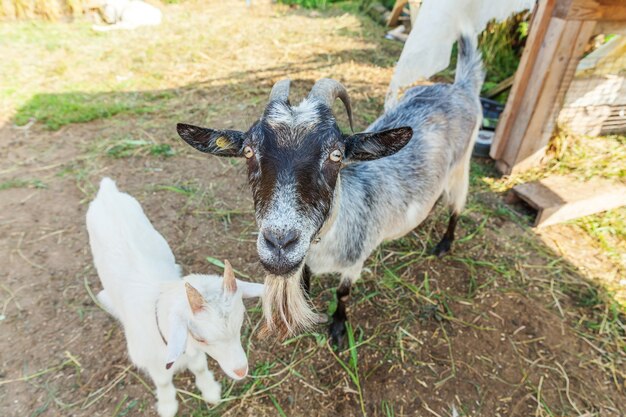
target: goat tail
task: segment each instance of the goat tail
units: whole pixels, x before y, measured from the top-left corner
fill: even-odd
[[[108,177],[103,177],[100,183],[99,192],[105,193],[105,194],[113,192],[114,193],[119,191],[114,180]]]
[[[454,84],[471,91],[474,94],[478,95],[482,86],[484,79],[484,73],[481,54],[477,47],[476,36],[468,31],[463,31],[458,40],[458,57]]]

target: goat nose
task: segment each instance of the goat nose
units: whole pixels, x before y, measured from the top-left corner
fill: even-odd
[[[270,230],[264,230],[262,233],[265,239],[267,244],[273,249],[278,250],[282,249],[285,250],[292,246],[299,240],[300,232],[292,229],[284,233],[276,233]]]
[[[248,366],[247,365],[245,366],[235,370],[232,372],[240,378],[244,378],[247,374],[248,370]]]

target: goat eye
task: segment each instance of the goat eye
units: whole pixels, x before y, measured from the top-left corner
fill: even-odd
[[[249,146],[245,146],[243,151],[243,155],[248,159],[252,157],[254,154],[254,153],[253,149]]]
[[[338,149],[337,149],[330,153],[329,159],[334,162],[338,162],[341,161],[342,157],[342,152]]]

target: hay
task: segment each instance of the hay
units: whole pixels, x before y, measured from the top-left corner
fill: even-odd
[[[82,15],[87,8],[88,1],[84,0],[0,0],[0,20],[24,19],[41,18],[46,20],[55,21],[60,19],[65,16],[71,16],[76,17]]]

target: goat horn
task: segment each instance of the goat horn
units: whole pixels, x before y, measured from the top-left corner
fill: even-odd
[[[338,98],[342,101],[346,109],[348,116],[351,130],[353,130],[352,110],[351,109],[350,99],[347,91],[343,85],[337,81],[332,79],[324,78],[317,81],[311,90],[308,96],[308,99],[315,99],[323,103],[332,109],[334,101]]]
[[[234,272],[232,266],[228,260],[224,260],[224,272],[223,287],[224,291],[231,294],[235,293],[237,289],[237,285]]]
[[[286,102],[288,101],[290,86],[290,79],[284,79],[275,83],[272,89],[270,94],[269,101],[279,101]]]

